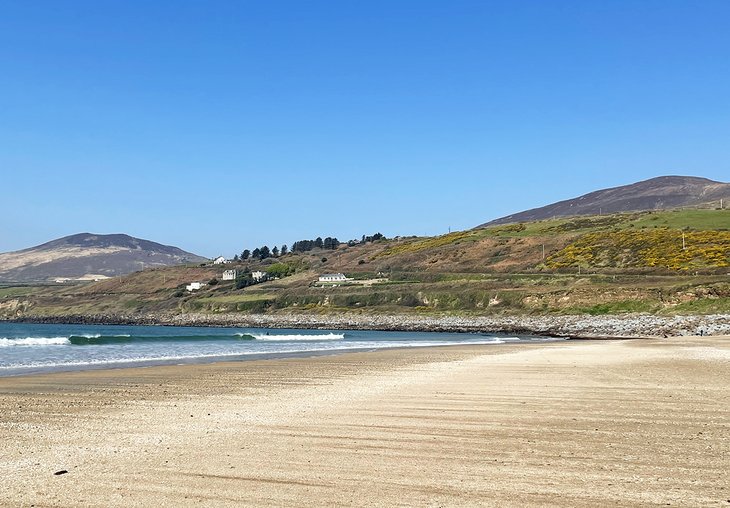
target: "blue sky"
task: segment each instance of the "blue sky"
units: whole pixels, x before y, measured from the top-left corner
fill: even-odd
[[[413,1],[317,1],[0,1],[0,166],[3,212],[0,216],[0,251],[20,249],[76,232],[126,233],[210,256],[330,234],[344,240],[380,231],[387,235],[434,234],[468,228],[500,216],[596,190],[666,174],[697,175],[728,182],[730,175],[730,1]]]

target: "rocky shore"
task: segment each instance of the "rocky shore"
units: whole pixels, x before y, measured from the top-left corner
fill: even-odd
[[[15,320],[16,322],[188,326],[225,326],[267,328],[338,329],[357,329],[364,330],[520,333],[585,338],[654,337],[685,335],[730,335],[730,315],[657,316],[644,314],[615,315],[611,316],[572,315],[550,316],[430,316],[387,314],[336,314],[312,315],[287,313],[277,314],[215,314],[187,313],[178,314],[109,315],[105,314],[40,317],[27,317]]]

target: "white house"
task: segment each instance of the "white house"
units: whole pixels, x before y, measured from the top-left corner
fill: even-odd
[[[186,290],[190,292],[201,289],[204,285],[207,285],[205,283],[197,282],[192,282],[186,286]]]
[[[222,256],[216,257],[218,258],[213,259],[213,264],[223,264],[227,262],[226,258]]]
[[[233,269],[231,270],[225,270],[222,275],[221,279],[224,281],[231,280],[235,280],[237,276],[237,270]]]
[[[266,272],[260,271],[252,271],[251,274],[253,280],[257,282],[259,282],[266,278],[267,275]]]
[[[340,273],[334,274],[324,274],[319,276],[319,282],[344,282],[349,280],[344,274]]]

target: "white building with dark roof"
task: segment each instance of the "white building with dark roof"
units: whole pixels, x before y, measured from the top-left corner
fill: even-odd
[[[321,282],[330,282],[328,283],[337,282],[344,282],[350,280],[344,274],[340,273],[334,274],[324,274],[320,275],[318,281]]]
[[[222,275],[221,279],[224,281],[235,280],[237,276],[237,270],[233,269],[229,270],[225,270]]]

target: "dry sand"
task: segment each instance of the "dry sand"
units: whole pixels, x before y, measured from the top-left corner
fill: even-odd
[[[683,338],[659,340],[568,342],[539,345],[434,348],[357,353],[315,358],[69,373],[0,379],[0,504],[11,506],[230,506],[253,505],[300,506],[344,505],[491,506],[730,506],[730,338]]]

